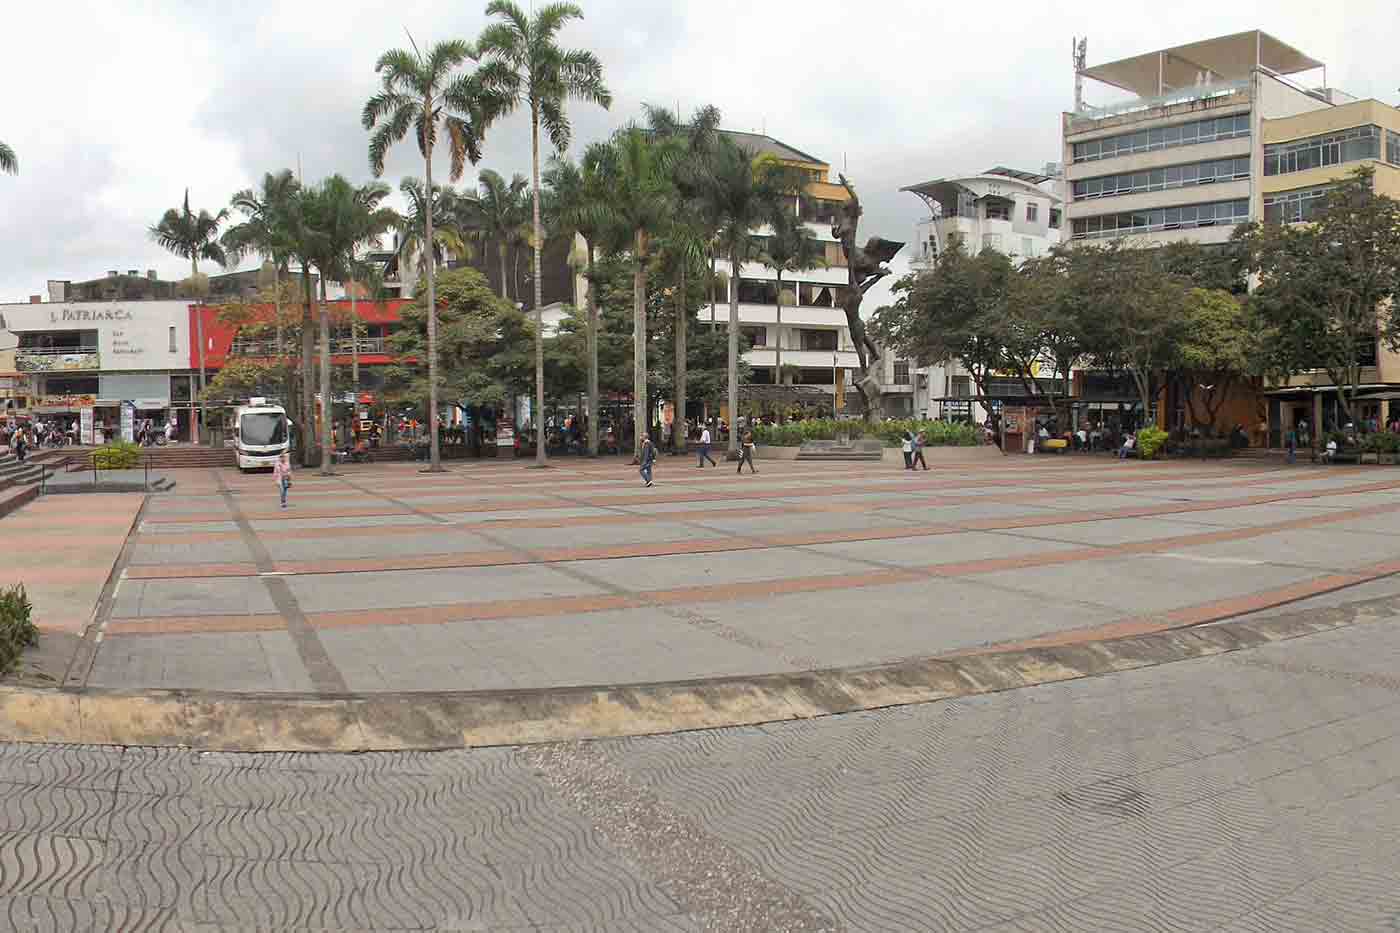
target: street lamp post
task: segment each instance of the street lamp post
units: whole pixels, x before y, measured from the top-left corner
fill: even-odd
[[[837,415],[838,381],[837,369],[838,363],[838,354],[837,350],[833,350],[833,360],[832,364],[833,370],[833,420]]]

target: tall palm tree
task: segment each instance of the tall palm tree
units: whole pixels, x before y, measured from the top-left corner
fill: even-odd
[[[647,320],[646,299],[650,267],[656,258],[656,239],[665,232],[671,220],[675,205],[674,168],[681,150],[672,140],[661,139],[638,127],[628,126],[616,134],[599,169],[604,186],[612,245],[619,250],[630,250],[633,266],[634,333],[634,452],[640,456],[641,438],[647,427]]]
[[[18,174],[18,159],[13,149],[3,142],[0,142],[0,172],[4,172],[12,174]]]
[[[292,251],[292,240],[289,227],[290,215],[300,184],[289,168],[276,173],[266,173],[259,189],[243,189],[234,194],[229,205],[246,219],[227,228],[221,238],[230,262],[237,264],[249,255],[258,255],[272,264],[275,308],[276,343],[278,356],[284,351],[282,337],[281,276],[288,273]]]
[[[520,241],[522,231],[528,227],[529,219],[526,206],[529,181],[517,172],[508,183],[499,173],[485,168],[478,175],[478,191],[474,197],[467,196],[460,199],[459,223],[468,232],[468,236],[483,242],[493,242],[496,248],[500,278],[500,298],[508,298],[507,248]]]
[[[415,178],[406,178],[401,181],[399,189],[407,205],[406,210],[398,215],[393,226],[399,238],[400,265],[405,265],[412,256],[418,256],[419,273],[427,273],[430,253],[434,265],[445,262],[449,257],[464,258],[470,253],[459,218],[463,198],[450,186],[434,185],[430,204],[423,183]],[[426,218],[430,212],[433,217],[432,237],[433,247],[430,252],[426,247]]]
[[[608,221],[607,193],[600,170],[609,157],[608,143],[592,143],[586,150],[579,165],[558,157],[552,159],[543,177],[550,193],[545,203],[547,221],[556,233],[575,234],[583,240],[585,253],[587,320],[586,340],[587,350],[587,415],[588,449],[591,457],[598,454],[599,407],[598,362],[598,311],[594,273],[595,254],[603,239]]]
[[[333,399],[331,389],[331,352],[328,289],[329,280],[347,281],[356,249],[388,226],[395,219],[392,214],[379,208],[379,203],[389,194],[389,188],[381,183],[374,183],[358,188],[337,173],[305,193],[304,203],[309,232],[307,259],[318,269],[320,281],[319,330],[320,346],[321,443],[324,454],[321,460],[321,475],[332,475],[333,425]]]
[[[743,262],[758,259],[761,254],[752,232],[772,217],[778,204],[797,187],[780,165],[759,158],[727,137],[721,137],[702,187],[702,197],[710,213],[716,220],[716,242],[718,250],[729,261],[728,400],[729,422],[728,450],[731,457],[737,457],[738,432],[735,428],[738,405],[738,293]]]
[[[365,103],[362,115],[363,128],[373,131],[369,145],[369,162],[375,178],[383,174],[385,157],[390,147],[413,130],[424,161],[426,189],[432,192],[432,156],[440,131],[446,134],[451,162],[449,179],[458,180],[468,159],[474,164],[479,160],[481,141],[486,128],[499,110],[492,95],[484,90],[476,74],[453,74],[466,60],[476,61],[476,49],[466,42],[456,40],[437,43],[423,55],[415,45],[412,51],[397,49],[382,54],[375,67],[382,78],[382,89]],[[427,251],[430,472],[441,472],[438,414],[437,314],[433,249]],[[434,244],[432,199],[427,198],[424,213],[424,244]]]
[[[769,221],[770,233],[766,238],[761,260],[765,266],[776,271],[777,278],[775,302],[777,333],[774,370],[776,381],[781,382],[783,344],[781,310],[783,303],[782,285],[784,273],[794,274],[825,266],[825,248],[800,219],[789,199],[783,199]]]
[[[486,27],[479,41],[480,52],[488,59],[482,70],[484,83],[499,93],[505,110],[528,104],[531,120],[532,162],[532,235],[534,284],[536,388],[536,464],[545,465],[543,363],[542,278],[541,164],[539,138],[542,126],[557,151],[568,151],[572,129],[564,108],[569,99],[583,100],[608,108],[613,100],[602,78],[602,65],[591,51],[559,48],[555,37],[566,23],[584,16],[576,4],[563,2],[548,3],[528,17],[513,0],[491,0],[486,9],[487,15],[501,20]]]
[[[182,207],[167,209],[158,223],[149,228],[151,238],[165,249],[191,262],[191,278],[198,276],[198,263],[200,259],[210,260],[226,267],[228,263],[227,253],[218,240],[219,227],[228,218],[228,209],[222,209],[215,216],[202,209],[197,214],[189,207],[189,192],[187,187]],[[204,391],[206,386],[205,343],[203,327],[203,312],[196,314],[196,338],[198,342],[199,382],[199,418],[201,435],[207,423]]]
[[[702,196],[704,179],[719,138],[720,111],[711,105],[697,110],[689,124],[682,122],[678,113],[645,105],[650,132],[659,137],[678,141],[685,148],[675,167],[675,182],[678,196],[676,211],[666,237],[666,249],[678,271],[675,340],[675,406],[676,428],[672,435],[673,449],[678,452],[684,449],[686,439],[684,430],[687,395],[686,373],[689,314],[687,285],[690,271],[706,259],[714,232],[714,224]]]

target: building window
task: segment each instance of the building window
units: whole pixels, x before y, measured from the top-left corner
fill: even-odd
[[[1250,178],[1250,161],[1247,156],[1165,167],[1158,169],[1076,180],[1073,185],[1074,200],[1082,200],[1136,193],[1166,190]]]
[[[168,327],[169,347],[169,352],[173,353],[177,352],[176,337],[176,327],[172,325]]]
[[[766,327],[755,327],[750,326],[741,328],[741,335],[750,342],[752,347],[765,347],[767,331]]]
[[[776,303],[777,295],[776,281],[749,279],[740,279],[738,290],[738,298],[741,303],[753,304],[772,305]]]
[[[1007,221],[1011,219],[1010,212],[1010,205],[1002,201],[998,202],[988,202],[985,207],[985,215],[987,220],[1000,220]]]
[[[1021,256],[1028,258],[1033,258],[1035,254],[1032,237],[1021,237]]]
[[[799,302],[802,306],[817,307],[834,307],[836,286],[817,283],[800,283],[798,288]]]
[[[837,332],[833,330],[804,329],[799,331],[801,350],[806,351],[835,351],[837,347]]]
[[[910,371],[910,364],[908,360],[896,360],[894,363],[894,384],[899,385],[907,385],[911,384]]]
[[[1001,234],[984,234],[982,240],[982,248],[994,250],[999,252],[1002,248],[1002,241]]]
[[[1246,222],[1249,218],[1249,200],[1236,200],[1177,207],[1114,213],[1074,219],[1072,238],[1077,239],[1108,237],[1119,237],[1163,230],[1189,229],[1198,227],[1232,225]]]
[[[1386,130],[1386,161],[1392,164],[1400,165],[1400,133],[1390,130]]]
[[[956,398],[969,398],[972,394],[972,384],[970,376],[962,375],[958,375],[951,378],[951,395]]]
[[[1077,163],[1115,157],[1137,152],[1144,152],[1250,136],[1250,119],[1248,113],[1180,124],[1073,144],[1073,161]]]
[[[801,219],[806,222],[824,224],[828,225],[834,223],[840,202],[834,200],[811,198],[803,201],[801,207]]]
[[[1334,186],[1327,185],[1315,187],[1264,195],[1264,222],[1281,223],[1293,223],[1313,220],[1325,204],[1326,198]]]
[[[1026,205],[1026,222],[1036,222],[1038,219],[1038,204],[1029,201]]]
[[[1051,208],[1049,218],[1049,227],[1052,229],[1059,229],[1061,226],[1061,222],[1062,214],[1061,210],[1055,208]]]
[[[1266,176],[1285,174],[1365,159],[1379,159],[1381,154],[1381,128],[1374,125],[1364,125],[1336,133],[1311,137],[1286,143],[1266,145],[1264,149],[1264,172]]]
[[[96,396],[99,392],[99,380],[97,376],[87,377],[62,377],[48,376],[44,382],[44,395],[51,396],[86,395]]]

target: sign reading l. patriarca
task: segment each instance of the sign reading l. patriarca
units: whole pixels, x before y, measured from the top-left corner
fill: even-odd
[[[73,322],[129,321],[134,319],[131,310],[123,308],[111,308],[81,309],[64,307],[59,312],[49,311],[49,318],[52,323]]]

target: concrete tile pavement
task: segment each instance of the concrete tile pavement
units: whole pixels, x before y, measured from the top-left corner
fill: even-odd
[[[0,745],[0,924],[12,929],[251,927],[678,930],[1187,931],[1383,931],[1399,923],[1400,791],[1400,685],[1365,680],[1400,658],[1399,618],[1221,656],[1020,691],[799,722],[570,745],[426,753],[240,755],[189,750]]]

